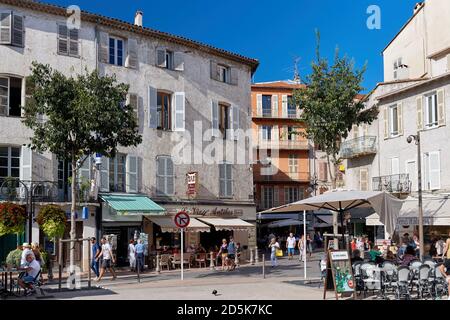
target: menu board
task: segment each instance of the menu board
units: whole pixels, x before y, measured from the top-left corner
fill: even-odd
[[[329,256],[330,268],[332,272],[334,287],[336,294],[349,293],[354,293],[355,287],[355,282],[353,276],[352,268],[350,259],[348,251],[333,251],[329,250]]]

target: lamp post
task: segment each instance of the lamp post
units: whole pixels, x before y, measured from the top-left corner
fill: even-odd
[[[419,130],[416,135],[411,135],[407,137],[407,142],[410,143],[414,140],[417,147],[417,160],[418,182],[418,190],[419,218],[418,216],[419,222],[419,243],[420,255],[420,259],[423,260],[424,252],[424,246],[423,223],[423,218],[422,195],[422,189],[421,166],[421,155],[420,134]]]

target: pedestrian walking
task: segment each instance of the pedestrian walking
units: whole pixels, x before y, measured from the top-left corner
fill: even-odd
[[[91,262],[91,268],[93,271],[96,277],[94,280],[97,280],[99,276],[99,262],[98,258],[101,251],[100,245],[97,242],[95,237],[92,237],[91,240],[92,248],[91,246],[92,251]]]
[[[230,236],[229,241],[227,248],[228,253],[227,257],[227,261],[228,271],[232,271],[234,270],[236,266],[235,262],[236,246],[233,237],[231,237]]]
[[[222,244],[220,247],[218,254],[218,256],[220,256],[222,260],[222,271],[225,270],[226,265],[227,261],[228,253],[228,247],[227,240],[225,239],[222,240]]]
[[[307,253],[309,253],[310,258],[312,254],[312,243],[311,238],[309,234],[307,234],[306,239],[306,245]]]
[[[305,247],[305,239],[303,234],[298,242],[299,256],[299,261],[305,261],[305,257],[306,258],[304,253]]]
[[[293,258],[295,251],[296,240],[293,234],[294,233],[290,233],[289,237],[287,239],[286,244],[288,255],[288,260],[294,259]]]
[[[450,259],[446,259],[444,263],[439,267],[440,271],[445,278],[446,278],[448,293],[448,298],[446,299],[450,300]]]
[[[140,240],[139,238],[138,242],[135,247],[136,263],[136,268],[139,268],[139,272],[143,272],[144,268],[144,255],[145,247],[141,238]]]
[[[102,261],[101,265],[100,274],[98,278],[96,280],[97,282],[101,280],[107,268],[109,270],[113,276],[112,280],[115,280],[117,277],[112,267],[112,264],[115,263],[115,259],[113,254],[112,249],[106,238],[102,238],[101,241],[102,245],[101,246],[101,250],[98,256],[97,260],[101,257],[102,257]]]
[[[270,242],[269,247],[271,250],[271,264],[272,268],[276,267],[278,265],[277,262],[277,257],[276,253],[278,248],[279,250],[280,246],[279,244],[276,240],[276,238],[272,238]]]
[[[450,258],[450,232],[449,234],[449,238],[447,238],[443,251],[443,260],[446,261],[444,260],[449,260]]]
[[[132,238],[128,246],[128,258],[131,271],[133,272],[135,271],[136,263],[136,251],[134,241]]]

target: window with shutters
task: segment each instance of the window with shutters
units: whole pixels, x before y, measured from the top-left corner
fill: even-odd
[[[165,68],[172,70],[174,69],[174,52],[172,51],[166,50],[165,53]]]
[[[292,96],[288,96],[288,104],[287,106],[288,118],[297,118],[297,109],[295,103],[295,102]]]
[[[225,83],[229,83],[230,81],[230,69],[229,67],[224,65],[218,64],[217,66],[218,80]]]
[[[128,102],[131,107],[132,107],[135,114],[136,118],[138,121],[139,124],[139,115],[138,100],[139,98],[137,94],[131,93],[128,96]]]
[[[368,191],[369,189],[369,184],[368,169],[366,168],[362,168],[364,169],[360,169],[360,190],[363,191]]]
[[[440,151],[435,151],[433,152],[428,152],[423,154],[423,182],[425,190],[435,190],[440,189]]]
[[[272,96],[270,95],[262,95],[262,116],[265,117],[271,117],[272,115]]]
[[[115,65],[119,66],[123,66],[124,52],[124,40],[110,36],[109,39],[109,63]]]
[[[296,154],[290,154],[288,158],[288,163],[289,173],[297,173],[298,171],[298,155]]]
[[[172,122],[171,115],[172,117],[171,104],[171,95],[167,93],[158,91],[157,94],[157,129],[162,130],[167,130],[165,131],[171,130],[172,126]]]
[[[262,186],[262,204],[263,208],[270,208],[274,207],[274,187],[272,186]]]
[[[5,180],[5,179],[9,177],[14,178],[20,178],[20,147],[0,146],[0,186]]]
[[[226,163],[222,163],[220,164],[219,165],[219,196],[225,198],[229,198],[233,196],[233,185],[232,164]]]
[[[262,140],[268,140],[268,141],[272,140],[272,126],[268,126],[264,125],[260,127],[261,129],[261,136]]]
[[[398,135],[399,134],[398,117],[398,107],[397,105],[393,105],[389,107],[389,125],[390,133],[389,131],[390,137],[394,137]]]
[[[24,47],[24,36],[25,32],[24,23],[24,17],[11,11],[2,11],[0,14],[0,44],[16,46],[20,47]]]
[[[157,178],[156,187],[156,192],[158,195],[169,196],[174,194],[174,178],[175,180],[174,167],[173,162],[170,156],[157,156],[157,167],[156,180]]]
[[[291,203],[294,202],[301,200],[301,191],[299,187],[285,187],[285,204]]]
[[[437,96],[436,92],[430,94],[425,96],[425,127],[428,128],[432,128],[437,126],[438,124],[438,111]]]
[[[117,153],[115,158],[109,160],[109,190],[112,192],[126,192],[126,187],[125,189],[126,181],[126,159],[127,155],[122,153]]]
[[[395,59],[393,65],[393,76],[394,80],[399,78],[399,69],[403,67],[402,60],[401,56],[400,58]]]
[[[0,75],[0,115],[7,116],[14,116],[21,117],[21,106],[22,84],[22,79],[13,77],[4,77]]]
[[[79,57],[79,30],[74,28],[75,29],[70,29],[65,25],[58,25],[58,29],[57,50],[58,54],[62,55],[66,55],[74,57]]]
[[[227,137],[227,131],[231,128],[230,123],[230,106],[220,103],[219,104],[219,129],[222,134],[223,138],[226,139]]]

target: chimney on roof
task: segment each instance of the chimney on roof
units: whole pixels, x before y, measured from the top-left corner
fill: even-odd
[[[142,27],[143,25],[143,12],[138,10],[139,11],[136,11],[134,23],[137,26]]]
[[[415,4],[413,12],[414,14],[420,9],[423,4],[423,2],[419,2]]]

